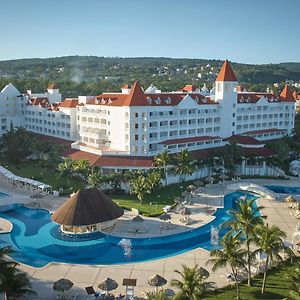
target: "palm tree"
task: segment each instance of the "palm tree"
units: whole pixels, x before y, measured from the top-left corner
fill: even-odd
[[[237,299],[240,299],[240,287],[238,277],[238,269],[245,268],[246,262],[244,258],[246,253],[245,249],[241,249],[240,234],[232,234],[232,232],[225,234],[220,242],[222,250],[211,250],[210,255],[215,258],[209,259],[207,263],[213,264],[212,270],[215,271],[220,268],[223,268],[229,265],[236,284],[237,295]]]
[[[99,169],[94,167],[94,169],[93,167],[87,177],[87,183],[89,187],[92,187],[99,188],[104,184],[104,180],[103,175],[100,171]]]
[[[284,258],[278,253],[281,251],[287,252],[286,253],[291,256],[292,254],[292,250],[284,244],[283,238],[287,237],[286,236],[285,232],[281,230],[278,226],[274,225],[270,227],[268,225],[261,225],[257,227],[256,232],[256,242],[259,248],[253,252],[254,254],[259,253],[263,253],[266,255],[266,259],[264,269],[264,273],[262,286],[261,293],[263,294],[265,290],[266,283],[267,277],[267,271],[270,264],[275,261],[280,261]]]
[[[185,265],[182,265],[183,271],[174,270],[174,271],[182,277],[182,281],[180,280],[174,279],[171,281],[171,285],[179,289],[179,291],[173,299],[176,300],[196,300],[201,299],[201,297],[204,293],[206,291],[207,287],[210,283],[204,280],[208,278],[209,274],[205,269],[199,268],[197,264],[194,267],[190,268]]]
[[[168,185],[167,180],[167,166],[170,162],[170,158],[169,154],[167,150],[162,151],[164,152],[158,153],[158,154],[154,156],[154,166],[158,167],[160,170],[161,172],[163,169],[163,174],[165,181],[165,185]]]
[[[285,300],[300,300],[300,265],[298,265],[294,271],[294,273],[286,278],[290,281],[291,281],[292,286],[292,290],[290,291],[289,292],[289,297],[287,298],[282,299]]]
[[[142,203],[144,199],[146,193],[150,193],[149,187],[146,178],[142,175],[138,175],[140,176],[136,177],[130,181],[131,190],[131,194],[133,194],[137,196],[138,200]]]
[[[165,300],[170,299],[167,296],[165,291],[163,290],[159,290],[161,291],[150,291],[146,292],[146,299],[149,300]]]
[[[231,217],[229,221],[223,223],[222,226],[227,227],[231,227],[233,231],[237,232],[241,232],[243,238],[245,239],[247,252],[247,265],[248,281],[248,285],[251,286],[251,261],[253,256],[250,250],[250,244],[255,236],[255,230],[259,224],[263,224],[263,219],[260,215],[260,210],[263,209],[263,206],[256,206],[255,201],[257,199],[248,199],[246,198],[237,200],[237,209],[231,209],[227,212]]]
[[[147,180],[148,186],[151,192],[155,193],[156,190],[159,186],[161,182],[161,173],[158,171],[153,170],[153,171],[150,172],[146,178]]]
[[[3,273],[1,273],[1,279],[2,281],[0,285],[0,290],[3,294],[4,292],[5,299],[11,299],[11,298],[15,299],[16,297],[20,297],[29,292],[30,293],[34,293],[34,292],[31,288],[30,281],[28,276],[26,273],[18,271],[18,270],[15,265],[14,267],[10,267],[5,269]]]
[[[195,168],[195,159],[194,161],[190,153],[187,149],[185,149],[180,152],[174,157],[174,173],[177,175],[179,175],[179,180],[180,182],[185,180],[186,175],[190,175],[194,172]]]

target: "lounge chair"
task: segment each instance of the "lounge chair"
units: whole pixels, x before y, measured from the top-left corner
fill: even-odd
[[[94,286],[87,286],[89,287],[85,287],[85,289],[87,293],[88,294],[87,299],[91,296],[95,297],[96,292],[93,287]]]

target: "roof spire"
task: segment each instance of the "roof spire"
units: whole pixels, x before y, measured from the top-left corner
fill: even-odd
[[[139,81],[135,81],[128,96],[127,97],[125,106],[141,106],[148,105],[148,103],[145,95],[141,87],[138,82]]]
[[[228,60],[226,59],[223,65],[220,70],[218,75],[216,81],[232,81],[230,82],[238,81],[236,77]]]
[[[280,99],[284,101],[292,102],[296,100],[295,99],[287,83],[284,88],[280,94]]]

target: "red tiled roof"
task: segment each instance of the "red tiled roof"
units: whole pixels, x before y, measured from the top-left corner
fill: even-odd
[[[49,105],[49,101],[48,98],[44,97],[34,97],[29,100],[29,104],[34,105],[41,105],[43,107],[47,107]]]
[[[229,81],[234,82],[232,81],[237,81],[237,79],[228,60],[226,59],[223,65],[220,70],[218,75],[216,79],[216,81]]]
[[[288,85],[286,84],[284,88],[280,94],[280,100],[286,102],[295,102],[295,99],[292,92],[291,91]]]
[[[234,135],[232,136],[223,140],[227,141],[232,142],[245,145],[264,145],[264,143],[252,137],[240,135]]]
[[[173,145],[187,143],[191,142],[208,141],[213,140],[222,139],[221,137],[217,136],[200,136],[198,137],[194,137],[186,138],[176,139],[168,140],[161,142],[160,143],[160,144],[169,145]]]
[[[66,98],[64,101],[59,104],[59,107],[68,108],[76,108],[76,107],[78,104],[78,99],[73,98],[75,99]]]
[[[257,103],[261,97],[265,97],[269,102],[276,102],[276,100],[280,100],[276,97],[276,95],[272,93],[259,93],[261,92],[255,93],[244,93],[239,92],[238,95],[238,103]]]
[[[152,167],[153,163],[153,157],[141,157],[135,156],[137,157],[129,156],[101,156],[94,154],[82,151],[77,150],[77,151],[68,155],[71,159],[76,160],[87,159],[89,162],[91,166],[115,167]]]
[[[300,100],[300,93],[297,93],[295,90],[293,94],[295,100]]]
[[[188,84],[184,86],[180,91],[187,92],[193,92],[198,89],[198,87],[190,84]]]
[[[249,148],[243,147],[242,150],[243,154],[246,155],[251,155],[259,157],[267,157],[272,156],[276,154],[276,152],[266,147],[253,148]]]
[[[48,89],[58,89],[58,88],[57,84],[53,83],[49,83],[48,85]]]
[[[245,135],[255,135],[260,134],[271,133],[282,132],[282,133],[287,131],[283,129],[270,128],[272,129],[255,130],[253,131],[249,131],[242,133]]]

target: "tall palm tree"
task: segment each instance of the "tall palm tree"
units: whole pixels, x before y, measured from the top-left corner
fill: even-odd
[[[154,166],[158,167],[162,172],[163,170],[163,175],[165,180],[165,184],[168,185],[167,176],[167,166],[170,162],[170,158],[169,154],[167,150],[165,150],[161,152],[154,156]]]
[[[241,232],[243,238],[245,239],[247,252],[247,262],[248,284],[250,287],[251,283],[251,261],[253,256],[250,250],[250,245],[253,240],[255,236],[255,230],[259,224],[263,224],[263,219],[260,214],[261,209],[263,209],[263,206],[256,206],[255,199],[250,199],[246,198],[237,200],[237,209],[229,209],[227,213],[230,215],[230,220],[222,224],[222,226],[227,227],[231,227],[233,231],[237,232]]]
[[[194,172],[195,168],[195,159],[194,161],[190,153],[187,149],[185,149],[178,153],[177,153],[175,157],[174,158],[174,173],[177,175],[179,175],[179,178],[180,182],[185,180],[186,176],[186,175],[190,175]]]
[[[130,181],[131,193],[132,194],[136,195],[141,204],[143,201],[146,193],[150,193],[149,187],[146,179],[143,175],[139,175],[139,176],[135,178]]]
[[[291,249],[285,245],[283,240],[286,236],[285,232],[281,230],[278,226],[274,225],[270,227],[267,225],[259,225],[256,230],[256,242],[259,248],[253,252],[254,254],[259,253],[263,253],[266,255],[266,259],[264,269],[264,273],[262,286],[261,293],[264,294],[267,278],[267,273],[269,265],[273,262],[282,260],[284,258],[280,255],[280,251],[284,251],[286,253],[291,256],[293,253]]]
[[[15,299],[16,297],[20,297],[29,292],[30,293],[34,293],[34,292],[31,288],[30,282],[29,278],[27,274],[23,272],[20,272],[16,267],[10,267],[4,270],[4,271],[1,275],[1,279],[0,290],[3,294],[4,292],[5,299]]]
[[[245,268],[246,262],[244,258],[247,251],[241,248],[240,234],[233,234],[229,232],[221,239],[220,243],[222,250],[217,249],[210,252],[210,254],[213,258],[209,259],[207,263],[209,264],[213,264],[212,270],[215,271],[220,268],[223,268],[229,265],[235,281],[236,285],[237,295],[237,299],[240,299],[240,287],[238,277],[238,269]]]
[[[182,265],[183,271],[174,270],[175,272],[181,276],[183,280],[174,279],[171,281],[171,285],[179,289],[179,291],[173,299],[176,300],[196,300],[201,299],[202,296],[210,283],[205,281],[210,274],[204,269],[200,268],[196,264],[194,267],[190,268],[185,265]]]

